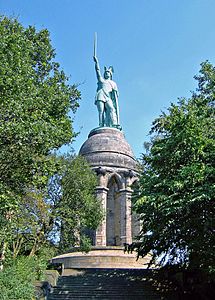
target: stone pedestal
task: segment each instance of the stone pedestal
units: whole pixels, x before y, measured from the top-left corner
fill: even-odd
[[[55,264],[63,264],[63,275],[70,275],[76,269],[89,269],[93,268],[100,269],[98,268],[123,269],[146,269],[150,259],[150,255],[143,258],[136,259],[136,252],[130,253],[124,253],[123,247],[115,246],[96,247],[92,247],[91,251],[87,253],[83,252],[79,252],[78,249],[73,249],[74,252],[70,252],[65,254],[54,257],[51,262]]]
[[[98,186],[96,189],[96,194],[102,205],[104,211],[105,217],[102,223],[95,233],[95,246],[123,246],[125,242],[129,245],[132,241],[132,227],[131,206],[132,184],[139,178],[136,169],[136,162],[130,146],[125,139],[123,132],[114,128],[97,128],[90,132],[87,140],[80,149],[80,155],[84,156],[93,169],[97,173],[98,179]]]

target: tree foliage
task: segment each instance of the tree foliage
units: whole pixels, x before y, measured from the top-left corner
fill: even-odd
[[[7,203],[13,201],[14,195],[25,192],[27,186],[32,184],[40,186],[46,184],[49,178],[57,169],[55,157],[50,155],[51,151],[58,148],[66,143],[70,143],[74,135],[71,124],[71,120],[67,113],[71,110],[75,112],[80,94],[76,87],[68,84],[68,79],[60,67],[58,63],[54,61],[55,52],[50,42],[49,32],[45,29],[38,31],[32,26],[25,28],[15,19],[10,19],[6,17],[0,17],[0,24],[0,136],[0,198],[2,202]]]
[[[201,64],[200,74],[194,77],[198,80],[198,88],[189,100],[179,99],[178,104],[171,104],[167,113],[163,112],[153,123],[151,134],[151,147],[142,158],[143,168],[140,179],[140,196],[136,203],[136,210],[140,215],[143,222],[139,244],[136,245],[139,255],[146,255],[150,250],[153,254],[153,262],[162,257],[162,262],[171,264],[178,263],[185,267],[205,269],[208,273],[213,270],[215,258],[215,207],[214,198],[215,194],[214,177],[215,145],[214,134],[215,130],[214,115],[215,83],[215,68],[207,61]]]
[[[44,273],[47,264],[47,260],[42,257],[26,257],[22,256],[13,260],[8,263],[6,268],[0,273],[0,288],[1,286],[0,300],[24,300],[35,299],[35,289],[34,284],[36,280],[44,280],[44,278],[40,275]]]
[[[90,240],[87,238],[86,231],[95,230],[101,222],[103,215],[101,205],[95,194],[95,189],[97,182],[96,174],[91,170],[89,165],[83,157],[77,156],[78,157],[69,160],[66,171],[62,179],[62,197],[59,203],[57,210],[59,216],[61,235],[60,248],[66,250],[67,250],[73,246],[81,246],[81,248],[86,249],[89,247]]]

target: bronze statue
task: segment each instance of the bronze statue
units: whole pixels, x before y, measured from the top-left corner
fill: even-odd
[[[112,80],[112,76],[114,71],[112,66],[104,68],[104,76],[101,75],[98,59],[96,55],[96,37],[95,35],[94,48],[94,56],[93,56],[95,64],[95,68],[98,82],[97,90],[95,100],[95,104],[97,105],[99,116],[99,127],[113,127],[118,128],[120,127],[119,123],[119,119],[118,96],[118,91],[116,83]]]

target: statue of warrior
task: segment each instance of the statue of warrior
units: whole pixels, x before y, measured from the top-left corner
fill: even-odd
[[[102,127],[106,126],[109,127],[119,127],[119,123],[118,102],[118,92],[116,83],[112,80],[113,71],[113,67],[112,66],[108,68],[105,67],[104,76],[102,77],[99,66],[99,64],[98,60],[96,56],[94,56],[96,74],[97,76],[98,84],[97,91],[95,99],[95,104],[97,105],[99,116],[99,126]]]
[[[106,126],[109,127],[113,127],[117,128],[121,130],[119,119],[118,95],[117,84],[112,80],[112,76],[114,71],[112,66],[108,68],[105,67],[104,76],[102,77],[100,70],[99,63],[96,55],[97,41],[97,35],[95,32],[94,45],[94,54],[93,58],[95,63],[95,68],[98,82],[97,91],[95,99],[95,104],[97,105],[99,116],[99,126],[102,127]]]

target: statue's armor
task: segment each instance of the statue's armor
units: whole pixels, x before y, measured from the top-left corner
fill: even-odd
[[[111,93],[113,90],[117,91],[117,86],[115,82],[109,79],[105,79],[102,77],[100,77],[100,79],[97,84],[98,84],[97,91],[95,99],[95,105],[97,101],[108,102],[106,101],[111,100]]]

